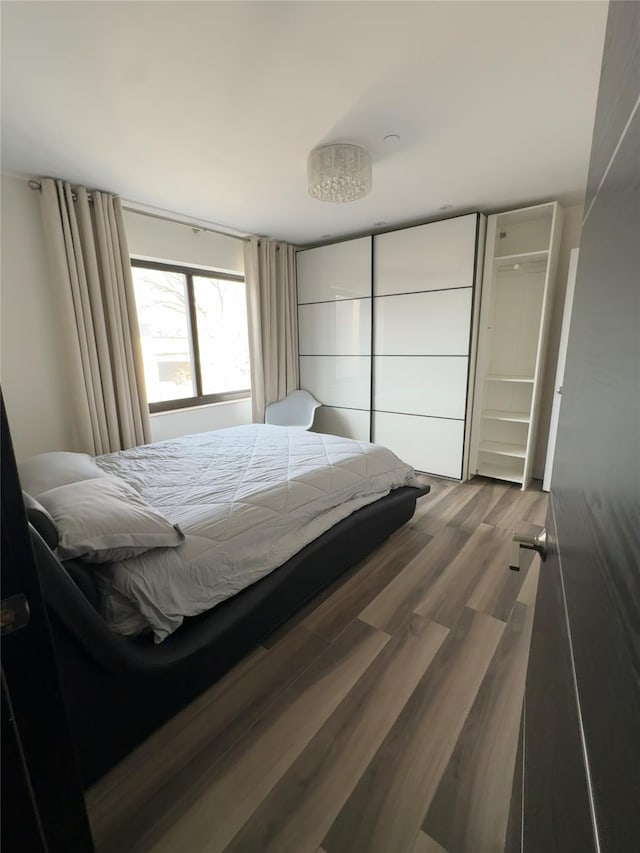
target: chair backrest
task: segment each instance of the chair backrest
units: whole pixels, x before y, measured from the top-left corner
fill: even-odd
[[[308,392],[304,390],[296,390],[287,395],[284,399],[268,405],[265,411],[265,424],[304,428],[308,430],[312,427],[316,410],[321,404]]]

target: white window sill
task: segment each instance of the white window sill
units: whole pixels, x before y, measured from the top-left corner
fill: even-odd
[[[150,413],[150,419],[169,416],[176,414],[197,411],[204,409],[214,409],[218,407],[222,407],[251,401],[251,396],[244,398],[240,398],[233,400],[228,400],[194,406],[190,406],[172,409],[162,412],[158,412]]]

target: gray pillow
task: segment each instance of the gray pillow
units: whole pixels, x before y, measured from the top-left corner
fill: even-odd
[[[63,559],[80,558],[84,561],[94,563],[115,562],[130,558],[156,547],[177,547],[185,540],[182,532],[142,498],[132,487],[119,477],[107,475],[102,477],[69,484],[39,494],[39,501],[52,516],[59,533],[58,555]]]
[[[85,480],[106,476],[105,472],[98,466],[93,457],[87,454],[62,451],[57,451],[39,454],[28,458],[18,464],[20,481],[23,489],[33,497],[38,498],[42,493],[61,486]]]

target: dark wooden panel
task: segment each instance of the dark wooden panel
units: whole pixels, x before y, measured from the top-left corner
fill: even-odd
[[[4,401],[0,393],[0,452],[1,488],[0,521],[1,583],[3,599],[22,594],[26,600],[29,618],[23,626],[3,635],[1,646],[2,689],[14,728],[13,750],[19,749],[21,768],[10,765],[12,754],[10,747],[3,755],[3,785],[16,786],[25,784],[27,774],[31,794],[38,818],[38,829],[47,850],[68,853],[88,853],[94,849],[59,679],[48,616],[32,548]],[[12,815],[3,813],[3,820],[9,823],[4,837],[10,834],[12,819],[28,820],[29,811],[18,814],[16,799]],[[26,824],[19,831],[24,837],[25,851],[29,842],[29,832]],[[3,791],[3,805],[7,805],[7,792]],[[13,780],[18,772],[22,780]]]
[[[605,60],[601,74],[588,179],[585,212],[589,208],[638,96],[638,81],[640,77],[640,4],[635,0],[612,0],[609,5],[604,51]]]
[[[577,674],[602,847],[612,852],[640,849],[640,822],[638,815],[640,781],[640,471],[640,111],[637,111],[583,229],[554,471],[554,499]],[[636,4],[625,4],[629,31],[637,24]],[[634,80],[637,94],[640,80]]]
[[[524,798],[524,853],[595,853],[586,779],[581,748],[578,719],[557,552],[552,548],[540,573],[525,696],[525,746],[524,759],[526,771]],[[556,539],[550,511],[546,530],[552,542]]]

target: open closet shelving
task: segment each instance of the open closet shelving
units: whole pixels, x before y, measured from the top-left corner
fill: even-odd
[[[526,488],[532,478],[535,441],[549,321],[562,227],[562,210],[556,201],[493,215],[488,220],[470,455],[469,475],[477,474],[517,483]]]

